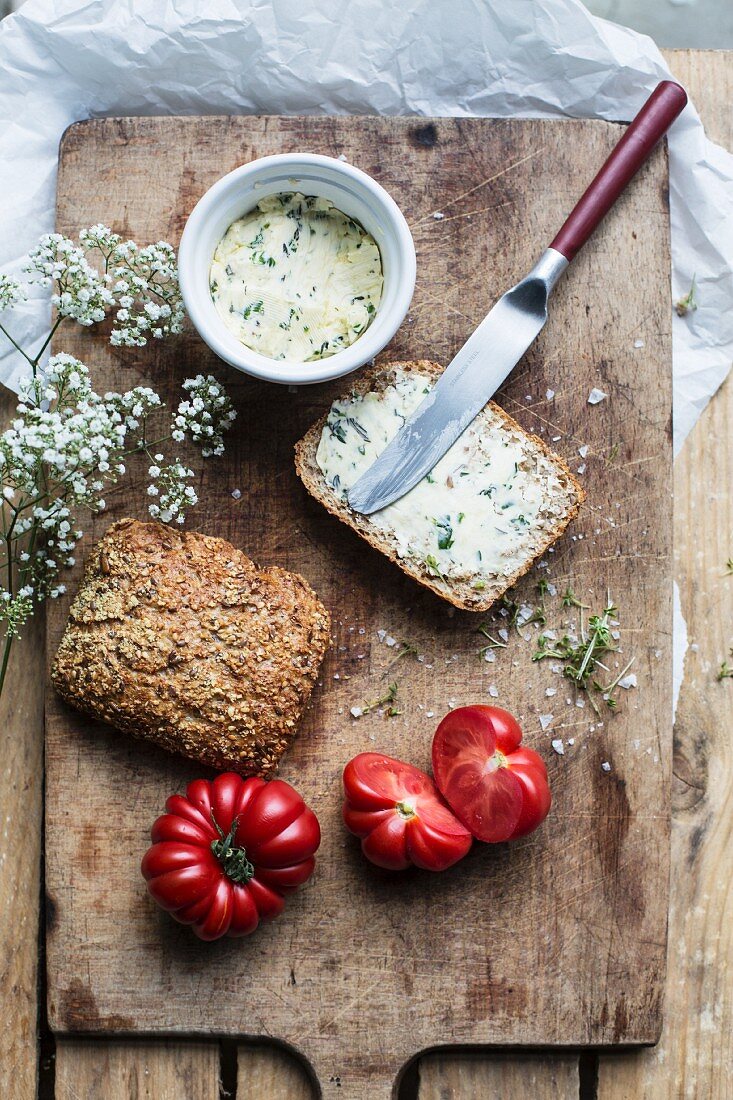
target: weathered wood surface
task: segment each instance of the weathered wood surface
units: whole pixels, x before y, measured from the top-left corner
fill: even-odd
[[[437,1052],[421,1058],[419,1069],[419,1100],[519,1100],[578,1100],[579,1091],[578,1055],[528,1054],[458,1054],[447,1052]]]
[[[314,1090],[303,1065],[290,1054],[271,1045],[258,1046],[241,1044],[238,1048],[237,1071],[237,1100],[260,1100],[264,1098],[295,1100],[313,1100]]]
[[[150,381],[169,394],[187,374],[212,368],[229,383],[241,414],[226,463],[207,465],[195,526],[230,538],[261,562],[275,562],[302,570],[335,614],[336,642],[300,737],[283,769],[320,813],[325,837],[317,875],[280,921],[249,941],[201,947],[148,901],[137,869],[151,822],[172,790],[180,789],[198,769],[77,717],[48,696],[47,876],[54,912],[48,935],[50,1020],[57,1030],[220,1030],[285,1039],[311,1058],[327,1096],[338,1077],[350,1096],[388,1094],[395,1072],[416,1050],[443,1042],[549,1044],[652,1042],[658,1035],[665,952],[670,738],[670,358],[666,162],[660,149],[558,290],[548,328],[502,395],[508,410],[578,464],[577,447],[588,443],[585,514],[551,558],[551,579],[601,604],[609,587],[621,609],[641,688],[624,699],[620,714],[591,733],[589,712],[557,704],[553,730],[539,732],[550,671],[529,662],[530,646],[516,638],[493,666],[478,662],[474,617],[449,613],[306,499],[290,467],[292,444],[341,388],[337,385],[291,393],[242,379],[215,362],[194,335],[138,354],[111,351],[98,335],[69,332],[58,346],[93,364],[103,388]],[[411,318],[389,349],[396,356],[449,358],[497,294],[526,270],[579,194],[578,163],[596,166],[618,138],[619,127],[597,122],[238,119],[108,120],[77,125],[66,135],[61,162],[58,226],[69,233],[100,219],[140,240],[176,239],[193,202],[218,175],[255,155],[298,148],[345,154],[385,183],[406,211],[416,239],[420,276]],[[476,849],[461,867],[436,879],[408,874],[395,881],[366,866],[339,822],[339,770],[353,752],[373,745],[426,764],[433,725],[415,703],[440,715],[450,705],[487,697],[490,684],[523,716],[528,740],[546,755],[556,798],[553,816],[541,833],[510,848]],[[416,644],[427,662],[399,662],[403,717],[350,720],[349,707],[379,691],[394,653],[377,640],[378,627]],[[145,509],[141,474],[135,491],[110,495],[110,515],[93,526],[88,546],[113,517]],[[563,759],[550,751],[553,736],[576,737]],[[50,622],[50,651],[59,637],[64,608],[58,607]],[[594,384],[611,395],[600,407],[585,403]],[[524,581],[519,596],[533,598],[536,575]]]
[[[664,1028],[658,1047],[632,1055],[600,1058],[598,1100],[635,1100],[640,1097],[724,1099],[731,1096],[733,1057],[733,870],[733,759],[731,710],[733,703],[733,679],[717,683],[714,676],[733,642],[733,577],[725,575],[725,563],[733,553],[733,378],[729,377],[695,427],[675,465],[675,542],[676,570],[690,642],[675,729],[671,892],[668,967]],[[667,55],[676,77],[688,88],[711,138],[733,150],[733,53],[673,51]]]
[[[55,1066],[55,1100],[220,1100],[219,1079],[220,1056],[218,1043],[213,1042],[142,1040],[135,1041],[113,1040],[101,1042],[64,1038],[57,1040]]]
[[[44,632],[42,616],[25,628],[22,640],[17,641],[0,703],[0,805],[2,817],[0,853],[0,979],[0,1094],[13,1100],[35,1095],[38,1052],[37,1037],[38,1015],[38,946],[42,823]],[[4,419],[13,406],[5,392],[0,401],[0,414]]]

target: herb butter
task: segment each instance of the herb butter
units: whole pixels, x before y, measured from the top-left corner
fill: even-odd
[[[370,324],[381,299],[383,280],[380,252],[374,240],[360,224],[340,211],[327,199],[292,192],[264,197],[255,208],[229,227],[214,253],[210,276],[211,297],[224,324],[243,344],[269,359],[301,362],[326,358],[354,343]]]
[[[546,532],[566,511],[565,490],[551,457],[538,450],[535,442],[509,427],[500,415],[489,408],[471,423],[431,472],[401,499],[369,516],[369,522],[392,539],[397,556],[421,561],[430,574],[457,582],[466,582],[479,590],[497,576],[511,576],[547,543]],[[343,500],[356,480],[376,459],[431,388],[431,383],[423,374],[396,369],[393,383],[382,390],[352,395],[333,404],[319,442],[315,461],[332,490]]]

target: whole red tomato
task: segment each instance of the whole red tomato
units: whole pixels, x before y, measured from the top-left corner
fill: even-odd
[[[314,867],[314,854],[320,844],[320,830],[317,818],[290,784],[280,780],[265,781],[256,777],[245,779],[234,773],[223,773],[213,781],[195,780],[187,787],[186,796],[172,795],[166,802],[167,813],[155,820],[151,833],[153,844],[142,860],[141,869],[152,897],[179,922],[191,925],[200,939],[213,940],[225,935],[242,936],[254,932],[260,921],[276,918],[284,909],[284,896],[309,879]]]
[[[460,821],[481,841],[496,842],[516,839],[534,830],[546,817],[552,803],[544,761],[533,749],[521,747],[522,730],[514,717],[500,707],[477,705],[454,709],[444,718],[435,734],[432,752],[433,771],[437,786]]]
[[[465,856],[472,844],[472,836],[456,818],[442,799],[432,780],[425,773],[410,765],[379,753],[361,753],[347,764],[343,777],[345,796],[343,815],[347,828],[362,840],[362,852],[374,864],[390,870],[400,870],[412,865],[431,871],[442,871]]]

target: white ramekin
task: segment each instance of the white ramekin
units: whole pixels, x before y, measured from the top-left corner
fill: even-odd
[[[244,165],[222,177],[203,195],[188,218],[181,238],[178,260],[180,284],[185,307],[197,331],[210,348],[227,363],[257,378],[285,384],[313,384],[344,376],[373,358],[391,340],[407,314],[414,290],[416,271],[415,248],[407,222],[394,200],[373,178],[350,164],[327,156],[308,154],[287,154],[264,157]],[[225,326],[215,307],[210,292],[210,269],[213,253],[228,227],[267,195],[294,191],[329,199],[337,209],[358,221],[374,238],[381,252],[384,280],[382,298],[371,325],[352,345],[321,361],[287,362],[269,359],[244,346]]]

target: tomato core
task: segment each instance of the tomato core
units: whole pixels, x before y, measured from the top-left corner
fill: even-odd
[[[396,803],[395,808],[396,812],[402,817],[408,820],[417,816],[414,807],[405,801]]]
[[[221,864],[225,874],[236,884],[245,884],[251,880],[255,873],[253,864],[248,860],[245,849],[232,844],[238,825],[238,818],[235,818],[226,837],[211,813],[212,820],[221,838],[211,842],[211,850]]]
[[[497,749],[487,761],[484,770],[484,774],[491,774],[501,768],[507,767],[508,764],[506,755]]]

